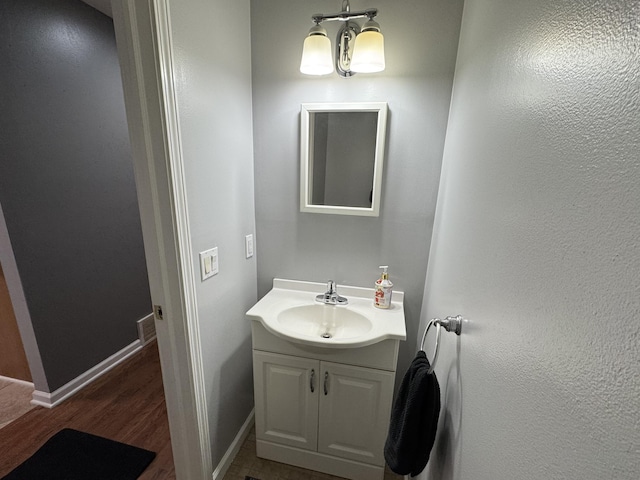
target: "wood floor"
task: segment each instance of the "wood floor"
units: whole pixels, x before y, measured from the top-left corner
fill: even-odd
[[[138,479],[143,480],[175,480],[175,476],[157,346],[156,342],[152,342],[128,361],[118,366],[72,397],[53,409],[37,407],[0,430],[0,479],[34,453],[45,441],[62,428],[72,428],[157,452],[156,458]]]
[[[18,383],[6,380],[0,377],[0,429],[6,426],[16,419],[23,415],[34,407],[30,402],[34,389],[32,385]]]

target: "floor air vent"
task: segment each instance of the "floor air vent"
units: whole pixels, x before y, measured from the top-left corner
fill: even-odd
[[[153,314],[151,314],[137,321],[137,324],[139,340],[144,344],[148,343],[150,341],[156,337],[156,331]]]

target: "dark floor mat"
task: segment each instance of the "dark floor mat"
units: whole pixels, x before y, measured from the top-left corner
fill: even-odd
[[[156,456],[154,452],[75,430],[69,429],[63,429],[50,438],[37,452],[2,479],[3,480],[127,480],[136,480]]]

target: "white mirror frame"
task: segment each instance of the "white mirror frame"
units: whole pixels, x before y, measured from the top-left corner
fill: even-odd
[[[300,187],[300,212],[307,212],[344,215],[369,216],[379,216],[382,191],[382,183],[386,134],[387,102],[352,102],[350,103],[302,103],[301,108],[301,164]],[[312,131],[314,127],[312,114],[317,112],[378,112],[377,124],[373,184],[372,206],[368,208],[343,206],[317,205],[311,203],[310,174],[313,170],[312,165],[313,138]]]

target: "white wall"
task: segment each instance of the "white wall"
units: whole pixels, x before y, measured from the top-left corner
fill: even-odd
[[[416,338],[438,185],[461,13],[462,1],[436,0],[375,1],[355,0],[351,2],[352,11],[376,6],[379,10],[378,20],[385,36],[386,70],[378,74],[359,74],[346,80],[336,75],[313,77],[302,75],[299,70],[303,41],[312,25],[311,14],[339,12],[342,3],[336,0],[298,1],[294,0],[251,1],[252,29],[253,93],[257,242],[259,296],[270,290],[273,277],[288,278],[322,282],[332,279],[341,284],[370,287],[379,276],[378,265],[390,265],[390,276],[397,289],[405,291],[408,338]],[[354,102],[358,101],[387,101],[389,110],[381,212],[378,218],[303,213],[299,212],[300,104],[307,102]],[[413,342],[403,343],[400,355],[400,368],[406,366],[415,352]],[[334,45],[339,22],[325,24]]]
[[[247,261],[244,254],[244,235],[254,232],[254,211],[251,98],[249,1],[232,0],[209,2],[193,0],[169,0],[175,65],[172,72],[177,89],[178,116],[184,161],[193,264],[196,275],[198,312],[203,358],[213,465],[216,466],[253,407],[250,328],[244,314],[256,301],[256,270],[255,257]],[[204,282],[200,282],[198,252],[218,246],[220,273]]]
[[[466,0],[435,227],[428,272],[423,318],[460,313],[468,317],[460,340],[447,333],[436,371],[442,388],[443,404],[439,433],[430,464],[432,474],[419,477],[442,480],[637,479],[640,471],[640,321],[640,214],[640,64],[638,60],[640,1],[600,0],[561,2],[554,0]]]

